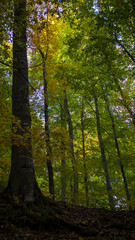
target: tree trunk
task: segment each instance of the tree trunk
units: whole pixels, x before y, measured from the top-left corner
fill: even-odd
[[[87,208],[89,206],[89,202],[88,191],[88,178],[87,174],[86,161],[85,156],[86,158],[85,149],[85,143],[84,128],[84,110],[82,105],[81,120],[81,124],[82,130],[81,128],[82,134],[82,140],[83,150],[82,148],[83,152],[83,159],[84,173],[84,180],[85,190],[86,204]]]
[[[115,145],[116,148],[119,161],[119,163],[123,179],[124,183],[125,190],[127,199],[129,206],[130,211],[132,208],[131,204],[130,203],[130,195],[128,187],[128,185],[124,169],[123,163],[122,163],[120,151],[118,142],[117,137],[115,125],[114,118],[112,113],[110,109],[110,107],[108,103],[107,94],[105,95],[104,93],[104,99],[106,103],[107,109],[108,112],[111,120],[114,137]],[[104,91],[103,86],[101,81],[101,86],[103,91]],[[107,93],[107,88],[106,91]]]
[[[127,199],[129,206],[130,211],[132,208],[130,202],[130,195],[129,191],[126,177],[123,164],[121,158],[121,156],[118,142],[116,132],[115,125],[112,113],[111,112],[109,105],[107,103],[107,108],[109,115],[111,119],[113,131],[115,143],[116,148],[118,156],[120,166],[123,179],[124,183],[125,190]]]
[[[78,173],[76,165],[76,161],[74,153],[73,137],[73,129],[71,117],[70,112],[68,106],[67,94],[66,90],[63,90],[64,96],[64,106],[67,118],[67,120],[69,131],[70,145],[71,157],[72,161],[72,165],[74,177],[74,200],[77,204],[78,200]]]
[[[114,209],[115,208],[114,201],[112,193],[112,189],[109,175],[107,164],[105,152],[104,147],[101,131],[100,120],[99,114],[98,103],[96,93],[94,87],[93,81],[91,80],[92,89],[93,93],[94,102],[95,102],[96,120],[97,124],[97,129],[99,144],[100,147],[102,160],[105,174],[106,184],[108,196],[109,201],[109,205],[111,209]]]
[[[52,152],[50,140],[49,126],[49,122],[48,105],[48,89],[46,75],[46,67],[45,62],[47,58],[44,54],[42,50],[41,49],[39,50],[42,58],[43,64],[43,73],[44,89],[44,106],[45,122],[45,134],[46,148],[47,164],[49,179],[49,193],[52,194],[53,198],[54,198],[55,191],[54,190],[54,185],[53,168],[51,159],[52,155]]]
[[[66,184],[67,186],[66,181],[66,163],[65,148],[64,137],[62,133],[61,140],[61,201],[65,202],[66,200]],[[66,129],[65,122],[65,117],[63,116],[63,112],[61,108],[61,130]]]
[[[134,12],[135,10],[135,0],[131,0],[132,5],[133,9]]]
[[[35,179],[35,175],[33,165],[32,151],[31,142],[30,130],[31,126],[31,121],[29,103],[29,94],[28,71],[26,45],[26,0],[14,0],[14,19],[13,42],[13,75],[12,98],[12,114],[15,119],[13,122],[12,156],[11,159],[11,170],[7,189],[4,191],[19,198],[23,201],[27,201],[34,202],[36,199],[37,195],[41,193],[38,187]],[[15,144],[14,138],[18,137],[19,140],[22,136],[27,134],[27,143],[21,143]],[[17,120],[20,120],[20,125],[17,124]]]
[[[133,19],[134,17],[133,21],[134,25],[133,23],[133,36],[135,40],[135,0],[131,0],[132,5],[133,9]],[[135,47],[134,45],[133,48]]]
[[[129,104],[129,100],[128,102],[126,95],[125,96],[124,92],[119,84],[118,80],[114,77],[115,84],[116,84],[121,96],[123,101],[122,102],[123,106],[127,109],[128,113],[129,113],[132,120],[133,124],[135,124],[135,113],[132,109],[131,104]]]

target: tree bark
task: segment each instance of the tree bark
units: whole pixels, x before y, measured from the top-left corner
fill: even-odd
[[[86,204],[87,208],[89,206],[89,202],[88,191],[88,178],[87,173],[86,160],[85,147],[85,143],[84,128],[84,113],[83,104],[82,102],[82,106],[81,119],[81,125],[82,129],[81,127],[82,137],[82,144],[83,148],[82,146],[83,155],[83,159],[84,175],[84,180],[85,190]]]
[[[111,209],[115,209],[115,207],[112,191],[112,187],[111,185],[109,173],[107,165],[106,157],[104,147],[101,131],[101,127],[99,114],[98,103],[96,93],[94,87],[93,81],[91,79],[91,81],[93,96],[95,104],[96,118],[97,126],[97,130],[99,143],[101,154],[104,170],[105,174],[106,184],[108,196],[109,201],[109,205]]]
[[[69,131],[70,145],[71,155],[72,165],[74,177],[74,200],[77,204],[78,200],[78,173],[77,168],[76,164],[77,165],[74,152],[73,137],[73,128],[72,123],[71,116],[68,106],[67,94],[66,90],[63,90],[64,96],[64,106],[67,118],[67,120]]]
[[[43,66],[43,73],[44,89],[44,106],[45,122],[45,136],[46,148],[47,164],[49,179],[49,193],[52,194],[53,198],[54,198],[55,191],[54,190],[54,185],[53,168],[51,159],[52,155],[52,152],[50,139],[49,126],[49,121],[48,104],[48,88],[46,76],[46,67],[45,63],[47,58],[47,54],[46,53],[46,57],[41,49],[39,50],[42,58]]]
[[[62,133],[61,140],[61,201],[65,202],[66,200],[66,185],[67,187],[66,180],[66,163],[65,148],[64,137]],[[62,110],[63,110],[61,107],[61,130],[63,130],[63,128],[66,129],[65,123],[66,121],[65,122],[65,117]]]
[[[131,0],[132,5],[133,7],[134,12],[135,10],[135,0]]]
[[[27,23],[26,18],[27,14],[26,9],[26,0],[14,0],[14,18],[13,41],[13,75],[12,98],[12,113],[14,118],[12,131],[13,133],[12,154],[11,159],[11,170],[7,189],[6,190],[10,194],[15,196],[19,198],[23,201],[34,202],[36,199],[38,194],[42,194],[41,193],[38,187],[35,179],[35,175],[33,166],[33,162],[30,131],[31,127],[31,121],[29,103],[29,94],[28,71],[27,59],[26,44],[26,25]],[[27,144],[23,144],[19,143],[18,144],[14,143],[14,137],[23,137],[24,134],[27,134]],[[20,121],[20,125],[16,125],[18,120]]]
[[[110,107],[108,103],[107,94],[105,95],[103,92],[105,102],[106,104],[107,110],[109,114],[111,120],[112,126],[114,137],[115,145],[119,161],[119,163],[123,179],[124,183],[125,190],[127,199],[129,206],[130,211],[132,208],[130,199],[130,195],[128,187],[128,185],[125,173],[124,168],[121,157],[121,155],[120,151],[117,137],[115,124],[113,115],[111,111]],[[103,86],[101,81],[101,86],[103,91],[104,91]],[[106,91],[107,93],[107,88]]]
[[[116,148],[119,161],[121,171],[124,183],[125,190],[128,203],[130,211],[132,208],[132,207],[130,203],[130,195],[128,187],[128,185],[124,169],[123,163],[122,163],[120,151],[118,142],[117,137],[115,126],[114,119],[109,106],[107,103],[107,109],[112,123],[112,127],[114,136],[115,144]]]
[[[131,2],[133,9],[133,15],[135,21],[135,0],[131,0]],[[134,31],[134,33],[135,33],[135,32]]]
[[[119,91],[123,101],[122,102],[123,106],[127,109],[128,113],[129,113],[132,120],[133,124],[135,124],[135,113],[132,109],[128,101],[127,102],[127,98],[124,93],[120,85],[119,84],[118,80],[114,77],[114,80],[117,87]]]

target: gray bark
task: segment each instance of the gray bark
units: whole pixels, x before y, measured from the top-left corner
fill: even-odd
[[[49,126],[49,122],[48,105],[48,86],[46,76],[46,67],[45,62],[47,58],[47,54],[46,53],[46,57],[41,49],[39,50],[42,58],[43,64],[43,73],[44,89],[44,106],[45,122],[45,136],[46,148],[47,164],[49,180],[49,193],[53,195],[53,199],[54,197],[55,192],[54,189],[54,185],[53,168],[51,159],[52,155],[52,152],[50,139]]]
[[[114,119],[109,106],[107,103],[107,108],[112,124],[113,131],[115,143],[116,148],[118,156],[120,167],[124,183],[125,190],[128,203],[129,203],[129,209],[132,209],[132,207],[130,203],[130,195],[128,187],[128,185],[124,169],[123,163],[122,163],[120,151],[118,142],[117,137],[115,126]]]
[[[132,5],[133,7],[134,12],[135,10],[135,0],[131,0]]]
[[[127,199],[129,205],[129,209],[133,209],[132,208],[130,201],[130,195],[128,187],[128,185],[125,173],[124,168],[121,157],[121,155],[120,151],[117,137],[115,124],[113,114],[108,103],[107,94],[107,88],[105,89],[106,91],[106,95],[104,92],[103,95],[104,99],[106,104],[107,110],[109,114],[111,120],[112,126],[114,137],[115,145],[118,157],[120,167],[124,183],[125,190]],[[102,82],[100,82],[102,89],[103,93],[104,91]],[[122,92],[122,95],[124,98],[123,94]]]
[[[63,91],[64,95],[64,106],[66,114],[69,131],[70,145],[71,154],[72,164],[72,165],[74,177],[74,201],[77,202],[78,202],[78,174],[76,161],[74,152],[73,137],[73,128],[72,123],[71,116],[68,106],[67,94],[66,90]]]
[[[26,46],[26,0],[14,0],[14,19],[13,42],[13,75],[12,98],[12,113],[14,117],[20,121],[20,126],[16,126],[15,120],[13,123],[13,135],[23,136],[26,132],[28,135],[27,146],[20,144],[15,144],[13,139],[12,149],[11,166],[11,170],[7,190],[11,195],[15,195],[23,201],[27,201],[34,202],[37,196],[40,192],[35,179],[33,164],[32,152],[30,131],[31,125],[31,121],[29,103],[29,94],[28,71],[27,59]],[[16,131],[14,131],[14,127],[17,127]]]
[[[118,80],[114,77],[114,79],[115,83],[118,88],[119,91],[122,98],[122,102],[123,106],[127,109],[128,113],[129,113],[132,120],[133,124],[135,124],[135,113],[132,109],[128,101],[127,102],[127,98],[124,93],[120,85],[119,84]]]
[[[66,181],[66,163],[65,148],[64,137],[62,134],[61,139],[61,201],[65,202],[66,200],[66,184],[67,186]],[[64,115],[62,109],[61,110],[61,126],[62,130],[64,127],[66,130],[65,117],[62,115]]]
[[[135,21],[135,0],[131,0],[131,2],[133,9],[133,15]],[[134,29],[135,31],[135,28]],[[135,32],[134,33],[135,35]],[[135,37],[135,36],[134,35],[134,37]]]
[[[84,128],[84,110],[82,106],[81,119],[81,124],[82,130],[81,128],[82,136],[82,142],[83,150],[82,148],[83,154],[83,158],[84,174],[84,180],[85,190],[86,204],[87,208],[89,206],[89,202],[88,191],[88,178],[87,173],[86,160],[85,147],[85,143]]]
[[[94,87],[93,81],[91,79],[91,81],[93,96],[95,104],[96,117],[97,129],[99,143],[101,154],[103,165],[105,175],[107,191],[108,195],[109,203],[110,208],[112,209],[116,208],[115,207],[112,191],[112,187],[111,185],[110,178],[108,168],[106,158],[104,147],[101,131],[101,127],[100,120],[98,104],[96,93]]]

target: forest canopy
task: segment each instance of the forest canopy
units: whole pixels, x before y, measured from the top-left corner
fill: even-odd
[[[135,50],[134,46],[135,40],[135,1],[98,0],[94,1],[81,0],[73,1],[31,1],[19,0],[9,1],[0,1],[0,107],[0,191],[7,187],[12,189],[12,194],[19,196],[24,194],[23,199],[28,200],[33,198],[33,187],[38,183],[39,188],[44,195],[69,204],[75,204],[94,208],[129,209],[135,209],[135,179],[134,175],[135,163],[135,83],[134,76]],[[28,186],[24,190],[24,185]]]

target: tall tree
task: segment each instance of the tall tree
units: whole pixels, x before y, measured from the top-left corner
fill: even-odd
[[[88,188],[88,176],[87,171],[86,160],[85,145],[85,141],[84,126],[84,107],[83,98],[82,100],[82,104],[81,119],[81,124],[82,140],[82,146],[83,158],[84,174],[84,180],[85,192],[86,202],[86,206],[90,205],[89,204]]]
[[[61,138],[61,201],[65,202],[66,198],[66,188],[67,186],[66,179],[67,181],[66,177],[67,179],[66,174],[66,161],[65,146],[64,139],[65,137],[62,133]],[[66,127],[66,123],[65,114],[64,115],[63,111],[64,113],[63,108],[61,105],[61,113],[60,111],[61,115],[60,113],[61,117],[60,115],[61,119],[61,130],[62,132],[64,128],[65,131]]]
[[[131,199],[128,185],[127,180],[125,173],[124,166],[122,162],[120,150],[117,136],[115,123],[113,114],[110,107],[109,102],[108,104],[107,88],[106,89],[106,93],[107,94],[103,93],[106,104],[106,107],[110,117],[112,126],[113,133],[114,137],[115,145],[118,157],[118,159],[121,171],[124,184],[126,195],[129,207],[129,209],[132,209],[131,203]],[[102,91],[103,90],[103,86],[101,82]]]
[[[135,124],[135,114],[134,109],[132,105],[132,101],[131,101],[130,97],[125,94],[123,89],[121,87],[117,78],[114,77],[114,80],[117,87],[119,91],[120,95],[122,99],[122,104],[128,112],[129,113],[132,120],[133,124]]]
[[[95,104],[96,119],[97,125],[97,129],[99,144],[100,147],[102,160],[105,174],[106,184],[108,196],[110,208],[113,209],[115,208],[113,196],[111,183],[108,169],[106,158],[104,147],[101,131],[100,120],[99,110],[98,105],[97,96],[95,90],[94,84],[92,79],[91,78],[91,83],[92,87],[93,97]]]
[[[35,175],[33,165],[31,142],[30,130],[31,126],[31,121],[29,105],[29,93],[28,70],[26,44],[27,40],[26,36],[27,18],[26,4],[26,0],[14,0],[14,16],[13,39],[13,75],[12,98],[12,109],[13,119],[14,119],[12,128],[13,133],[12,146],[11,169],[9,180],[7,188],[5,192],[7,192],[18,197],[23,201],[27,201],[34,202],[40,193],[37,183],[35,179]],[[17,138],[19,139],[24,137],[25,135],[26,139],[25,143],[18,143],[13,140]],[[16,123],[19,122],[19,124]]]
[[[74,182],[73,190],[74,194],[74,200],[77,204],[78,200],[78,172],[77,168],[76,164],[77,165],[74,152],[73,137],[73,128],[71,116],[68,105],[67,93],[66,90],[63,90],[64,96],[64,107],[66,114],[67,121],[69,132],[70,144],[71,158],[73,170]]]
[[[46,53],[46,57],[44,54],[42,50],[40,48],[39,50],[40,52],[42,57],[43,67],[43,73],[44,89],[44,106],[45,122],[45,135],[46,147],[47,163],[49,179],[49,193],[53,195],[54,198],[54,184],[53,171],[52,160],[51,162],[52,152],[50,139],[49,126],[49,119],[48,102],[48,89],[47,84],[48,86],[46,75],[46,63],[48,51]]]

